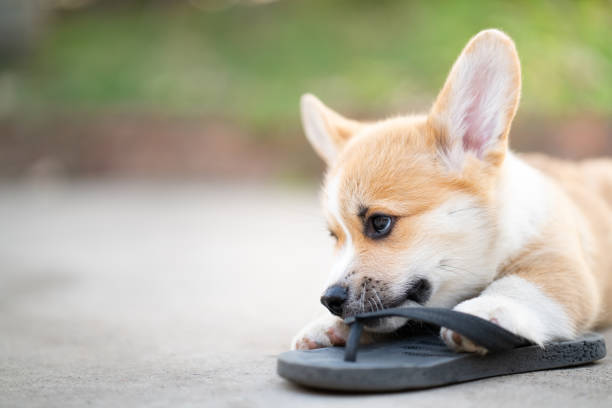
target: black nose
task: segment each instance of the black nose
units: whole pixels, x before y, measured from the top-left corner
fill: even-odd
[[[338,316],[342,316],[343,307],[346,302],[348,297],[348,293],[347,288],[339,285],[333,285],[328,288],[325,292],[321,298],[321,303],[333,314]]]

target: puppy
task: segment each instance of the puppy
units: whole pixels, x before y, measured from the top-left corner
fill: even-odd
[[[357,313],[393,307],[422,305],[449,308],[485,318],[540,345],[554,340],[569,339],[584,331],[612,321],[612,223],[612,161],[598,160],[570,163],[539,157],[519,158],[508,149],[509,131],[519,103],[521,80],[519,59],[512,39],[498,30],[484,30],[471,39],[451,69],[450,73],[429,114],[396,117],[378,122],[364,123],[342,117],[308,93],[301,98],[301,111],[305,135],[328,166],[321,198],[331,235],[336,239],[336,253],[327,288],[320,300],[332,313],[308,325],[293,339],[293,349],[307,349],[344,344],[348,330],[342,319]],[[487,352],[460,335],[442,327],[441,336],[447,345],[458,351]],[[366,329],[372,332],[392,332],[406,322],[400,318],[387,318]]]

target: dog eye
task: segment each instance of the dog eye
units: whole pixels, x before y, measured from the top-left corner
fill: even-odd
[[[391,231],[395,221],[395,217],[387,215],[381,214],[375,214],[368,218],[366,225],[365,234],[369,237],[374,239],[378,239],[386,237]]]
[[[338,240],[338,236],[330,229],[329,231],[329,235],[334,239],[337,241]]]

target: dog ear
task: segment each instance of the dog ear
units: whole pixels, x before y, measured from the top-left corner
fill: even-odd
[[[468,152],[481,159],[496,164],[501,164],[505,155],[510,126],[517,109],[520,96],[521,81],[520,64],[514,43],[504,32],[491,29],[482,31],[470,40],[453,66],[447,80],[430,113],[430,121],[439,134],[439,144],[444,161],[453,168],[461,168]]]
[[[309,94],[302,95],[300,103],[302,123],[307,138],[315,150],[319,155],[328,165],[332,163],[337,155],[349,139],[363,126],[361,123],[347,119],[325,106],[320,100],[313,95]]]

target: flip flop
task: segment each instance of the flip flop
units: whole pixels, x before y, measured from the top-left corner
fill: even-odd
[[[388,309],[357,315],[344,320],[351,328],[345,347],[332,347],[310,350],[284,352],[278,357],[277,371],[280,376],[304,386],[327,390],[350,391],[392,391],[433,387],[496,376],[580,365],[602,359],[606,354],[605,340],[601,334],[588,333],[574,340],[548,343],[543,349],[491,322],[472,315],[447,309],[418,307]],[[359,340],[364,324],[380,318],[393,316],[401,317],[451,329],[488,350],[486,355],[471,353],[458,353],[448,348],[439,338],[438,331],[418,334],[408,338],[359,346]]]

